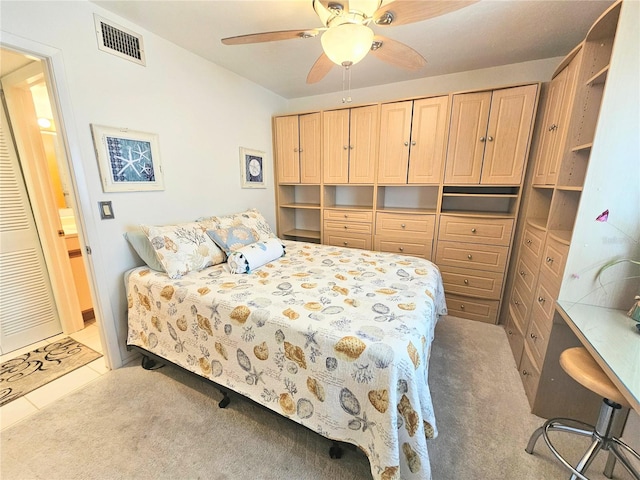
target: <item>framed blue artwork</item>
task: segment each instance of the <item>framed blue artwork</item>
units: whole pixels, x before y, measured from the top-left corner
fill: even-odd
[[[242,188],[266,188],[265,179],[265,165],[264,152],[240,147],[240,158],[241,184]]]
[[[104,192],[143,191],[164,190],[163,174],[158,145],[158,138],[156,134],[130,130],[125,128],[117,128],[91,124],[91,129]]]

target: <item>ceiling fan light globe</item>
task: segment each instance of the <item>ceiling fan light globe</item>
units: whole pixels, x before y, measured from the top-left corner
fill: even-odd
[[[341,66],[346,63],[352,65],[361,61],[367,54],[370,50],[373,42],[374,33],[369,27],[359,24],[352,24],[349,23],[330,28],[322,34],[321,43],[324,51],[331,61]]]

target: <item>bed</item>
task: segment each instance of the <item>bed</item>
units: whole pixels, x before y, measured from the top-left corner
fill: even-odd
[[[172,279],[166,274],[143,266],[126,273],[128,305],[128,345],[142,349],[246,397],[330,439],[356,445],[369,457],[373,479],[430,479],[427,439],[438,435],[428,383],[429,352],[437,319],[447,312],[439,269],[424,259],[377,252],[290,241],[283,241],[287,254],[245,275],[231,274],[225,262]]]

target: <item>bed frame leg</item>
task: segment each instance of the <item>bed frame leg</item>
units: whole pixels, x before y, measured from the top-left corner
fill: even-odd
[[[164,366],[163,364],[159,364],[153,359],[145,355],[142,356],[141,366],[146,370],[154,370],[160,368]]]
[[[343,454],[343,450],[336,441],[332,443],[334,444],[330,447],[329,452],[330,458],[335,459],[339,459],[341,458]]]
[[[223,395],[223,399],[219,402],[219,408],[225,408],[229,405],[230,401],[230,399],[226,391],[224,391],[220,390],[220,391]]]

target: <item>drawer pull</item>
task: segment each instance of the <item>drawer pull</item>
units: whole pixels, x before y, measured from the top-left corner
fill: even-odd
[[[405,224],[401,224],[401,228],[403,228],[403,229],[407,226]]]
[[[543,297],[538,297],[538,301],[539,303],[543,303],[547,300]]]
[[[531,239],[527,239],[525,243],[528,245],[531,245],[532,244],[532,240]]]
[[[468,279],[464,279],[464,281],[463,281],[465,285],[468,285],[469,282]]]
[[[344,218],[348,218],[348,215],[346,214],[344,214]]]
[[[467,257],[470,261],[472,258],[472,254],[468,254]]]
[[[514,335],[513,334],[512,330],[508,330],[508,334],[510,335]]]
[[[346,225],[345,224],[344,229],[347,229],[349,227]]]
[[[554,261],[555,260],[551,257],[547,257],[546,260],[547,263],[553,263]]]
[[[514,299],[514,303],[517,307],[518,306],[520,305],[519,301],[515,300]]]
[[[474,233],[476,233],[476,228],[471,228],[471,232]]]
[[[535,340],[533,341],[537,340],[538,337],[535,334],[531,333],[530,335],[531,339]]]
[[[404,247],[399,247],[399,251],[402,252],[404,251]]]
[[[465,309],[465,305],[463,304],[461,304],[460,307],[461,310],[464,310]]]
[[[527,276],[526,275],[526,272],[524,271],[520,271],[519,274],[523,277]]]
[[[349,242],[345,241],[343,242],[346,247],[348,244],[348,243]]]
[[[525,376],[529,375],[529,372],[527,370],[523,369],[522,372],[523,376]]]

